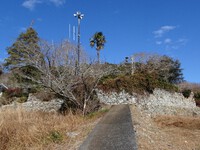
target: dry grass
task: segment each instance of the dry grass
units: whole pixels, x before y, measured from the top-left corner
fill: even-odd
[[[184,129],[195,130],[200,130],[200,118],[198,117],[192,117],[176,116],[158,116],[154,118],[154,120],[158,125],[159,126],[164,128],[165,127],[173,127],[182,128],[184,131]]]
[[[135,127],[136,131],[138,146],[138,150],[200,150],[200,117],[175,116],[165,116],[163,115],[151,117],[140,109],[134,106],[131,106],[131,111],[132,111],[134,127]]]
[[[178,86],[180,90],[189,89],[190,89],[194,92],[199,92],[200,90],[200,84],[199,83],[195,83],[183,82],[184,83],[180,83]]]
[[[33,112],[28,112],[21,109],[17,109],[13,110],[8,110],[0,111],[0,150],[18,150],[35,149],[33,150],[40,149],[61,149],[65,150],[76,149],[77,147],[83,140],[92,128],[102,115],[104,113],[99,113],[91,117],[83,117],[79,115],[74,115],[70,114],[65,116],[55,113]],[[79,134],[73,137],[69,137],[67,133],[72,133],[70,132]]]

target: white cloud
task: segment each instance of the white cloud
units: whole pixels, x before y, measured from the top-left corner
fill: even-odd
[[[61,6],[61,5],[65,4],[65,0],[48,0],[51,2],[55,5],[57,6]]]
[[[185,45],[188,41],[188,39],[180,38],[182,39],[178,39],[177,43],[182,44],[180,45]]]
[[[157,46],[158,45],[161,45],[162,43],[162,41],[156,41]]]
[[[38,18],[36,19],[38,22],[42,22],[44,20],[42,18]]]
[[[189,40],[184,38],[180,38],[177,40],[173,41],[172,39],[168,38],[166,38],[166,39],[158,41],[156,41],[156,44],[165,48],[165,50],[179,49],[180,48],[186,45],[188,41]]]
[[[161,37],[166,33],[170,31],[175,29],[177,27],[175,26],[161,26],[163,27],[159,27],[161,28],[157,30],[152,33],[154,34],[156,38]]]
[[[60,6],[65,4],[66,0],[25,0],[22,4],[22,6],[30,10],[34,10],[34,9],[38,3],[39,4],[45,3],[46,4],[51,3],[55,5],[56,6]]]
[[[164,40],[165,45],[166,44],[169,44],[173,41],[169,38],[168,38]]]
[[[178,49],[186,45],[188,41],[188,39],[186,38],[182,38],[174,39],[174,37],[170,38],[172,37],[166,37],[165,34],[173,30],[177,29],[178,26],[172,26],[166,25],[161,27],[157,30],[153,32],[155,40],[155,44],[166,49],[167,50],[174,49]]]
[[[156,44],[158,45],[167,44],[165,45],[169,44],[172,44],[173,41],[169,38],[166,38],[166,39],[158,41],[156,41]]]
[[[24,7],[30,10],[33,10],[37,4],[39,4],[43,2],[40,0],[27,0],[23,2],[22,5]]]

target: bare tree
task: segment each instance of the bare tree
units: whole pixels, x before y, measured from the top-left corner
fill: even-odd
[[[189,89],[193,91],[194,92],[199,92],[200,90],[200,83],[196,83],[182,82],[184,83],[180,83],[178,86],[181,91],[186,90],[184,89]]]
[[[31,68],[37,72],[37,74],[29,73],[22,71],[24,67],[18,69],[20,76],[33,82],[44,87],[49,89],[66,100],[67,107],[71,107],[68,105],[72,105],[79,109],[81,109],[84,115],[90,111],[87,107],[91,102],[94,98],[95,90],[98,84],[101,77],[109,73],[110,73],[111,69],[102,65],[89,62],[83,50],[81,50],[80,68],[80,72],[77,76],[75,73],[76,69],[76,46],[72,44],[67,41],[60,43],[62,44],[54,45],[50,44],[43,40],[40,44],[40,53],[35,53],[31,58],[31,56],[25,61],[26,63],[25,67]],[[29,48],[25,48],[34,51],[33,47],[29,47],[29,45],[25,45]],[[95,109],[95,106],[91,106],[91,109]],[[29,52],[27,50],[27,55]]]

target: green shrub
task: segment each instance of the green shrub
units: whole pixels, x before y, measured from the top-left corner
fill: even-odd
[[[99,111],[92,112],[86,115],[88,116],[85,117],[89,118],[92,118],[96,116],[100,116],[108,112],[110,110],[106,108],[102,108],[104,109],[100,109]]]
[[[24,92],[22,88],[10,88],[6,90],[5,91],[1,99],[1,103],[2,105],[6,105],[10,104],[14,101],[16,101],[20,103],[22,103],[26,102],[28,97],[28,93]]]
[[[17,101],[19,103],[23,103],[27,101],[28,97],[24,96],[20,97]]]
[[[158,76],[156,74],[144,73],[136,73],[133,75],[120,75],[112,78],[110,77],[104,77],[101,81],[99,87],[101,89],[106,92],[112,91],[119,92],[123,90],[124,90],[130,94],[135,93],[142,94],[145,92],[152,93],[155,88],[166,89],[164,90],[171,91],[178,91],[178,88],[174,85],[165,81],[159,80]]]
[[[195,94],[194,92],[194,96],[195,100],[200,100],[200,92],[196,92]]]
[[[188,98],[190,95],[191,94],[191,90],[189,89],[184,89],[182,92],[182,93],[185,98]]]
[[[54,142],[57,143],[62,142],[63,138],[63,136],[60,132],[56,131],[52,131],[51,133],[50,131],[49,139]]]
[[[200,92],[195,92],[194,95],[195,101],[197,106],[200,107]]]

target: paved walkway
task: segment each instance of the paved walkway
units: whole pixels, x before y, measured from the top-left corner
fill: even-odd
[[[135,138],[135,134],[133,129],[131,115],[130,110],[128,105],[119,105],[117,106],[113,106],[109,112],[106,115],[97,125],[80,147],[79,150],[137,150],[137,147]]]

